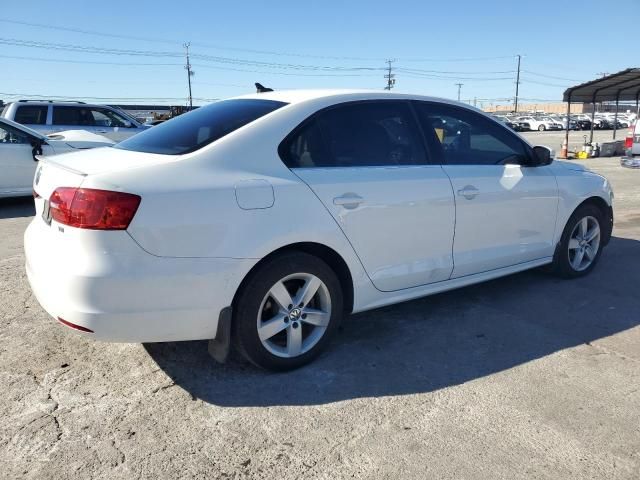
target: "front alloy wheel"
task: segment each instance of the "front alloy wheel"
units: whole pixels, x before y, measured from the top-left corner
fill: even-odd
[[[552,268],[558,275],[567,278],[573,278],[585,275],[593,269],[602,252],[603,242],[603,229],[605,215],[601,209],[592,204],[579,206],[569,219],[565,227],[559,244],[555,253]]]
[[[593,262],[599,250],[601,236],[599,223],[597,219],[591,216],[585,216],[575,226],[568,242],[568,252],[570,264],[575,271],[579,272],[587,269]]]

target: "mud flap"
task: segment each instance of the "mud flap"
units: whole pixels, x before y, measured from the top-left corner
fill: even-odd
[[[209,340],[208,347],[208,352],[213,359],[220,363],[225,363],[229,355],[231,339],[231,326],[232,312],[231,307],[226,307],[220,312],[216,335],[214,339]]]

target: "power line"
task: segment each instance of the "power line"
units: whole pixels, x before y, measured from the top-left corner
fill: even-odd
[[[145,100],[166,101],[174,101],[176,100],[183,101],[185,97],[103,97],[81,96],[48,95],[24,93],[16,93],[0,92],[0,94],[6,97],[19,98],[34,98],[55,99],[76,100],[80,98],[83,99],[87,99],[105,101],[141,101]],[[218,98],[212,98],[194,97],[194,100],[209,102],[219,100]]]
[[[489,71],[448,71],[430,70],[407,68],[399,68],[398,71],[402,71],[412,73],[423,73],[446,74],[464,74],[468,75],[501,74],[515,73],[515,70]]]
[[[138,50],[130,49],[119,49],[71,44],[65,44],[8,38],[0,38],[0,44],[33,48],[48,49],[86,53],[127,56],[167,57],[171,58],[182,57],[183,53],[172,51]],[[309,65],[285,63],[268,62],[200,54],[191,54],[191,57],[203,61],[244,66],[253,66],[264,68],[297,69],[301,70],[339,72],[382,71],[384,67],[350,67]]]
[[[426,74],[420,74],[408,72],[404,72],[403,73],[401,69],[397,69],[397,71],[402,73],[406,76],[413,78],[423,78],[440,79],[457,80],[484,81],[512,80],[513,77],[471,77],[453,76],[449,76]]]
[[[554,84],[543,82],[537,81],[526,78],[525,81],[526,83],[530,83],[539,85],[555,87],[562,88],[566,88],[569,86],[565,85]]]
[[[555,76],[544,74],[539,73],[528,70],[523,69],[522,72],[530,74],[536,76],[553,79],[560,80],[565,80],[575,82],[579,82],[584,81],[570,78]]]

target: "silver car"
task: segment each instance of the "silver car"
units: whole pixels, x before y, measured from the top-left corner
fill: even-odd
[[[69,102],[20,100],[8,104],[4,107],[1,116],[26,126],[45,135],[62,131],[73,130],[85,130],[108,138],[116,142],[124,140],[148,128],[122,111],[109,106],[88,104],[81,102]]]

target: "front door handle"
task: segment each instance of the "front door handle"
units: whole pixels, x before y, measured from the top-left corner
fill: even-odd
[[[107,133],[107,131],[103,129],[99,130],[94,131],[97,133],[103,134]]]
[[[471,185],[467,185],[462,189],[458,190],[458,195],[462,196],[468,200],[472,200],[474,198],[479,194],[479,190],[475,188],[475,187]]]
[[[341,196],[337,197],[336,196],[333,200],[334,205],[342,206],[346,209],[353,209],[357,208],[360,204],[364,202],[364,199],[358,195],[354,193],[346,193]]]

